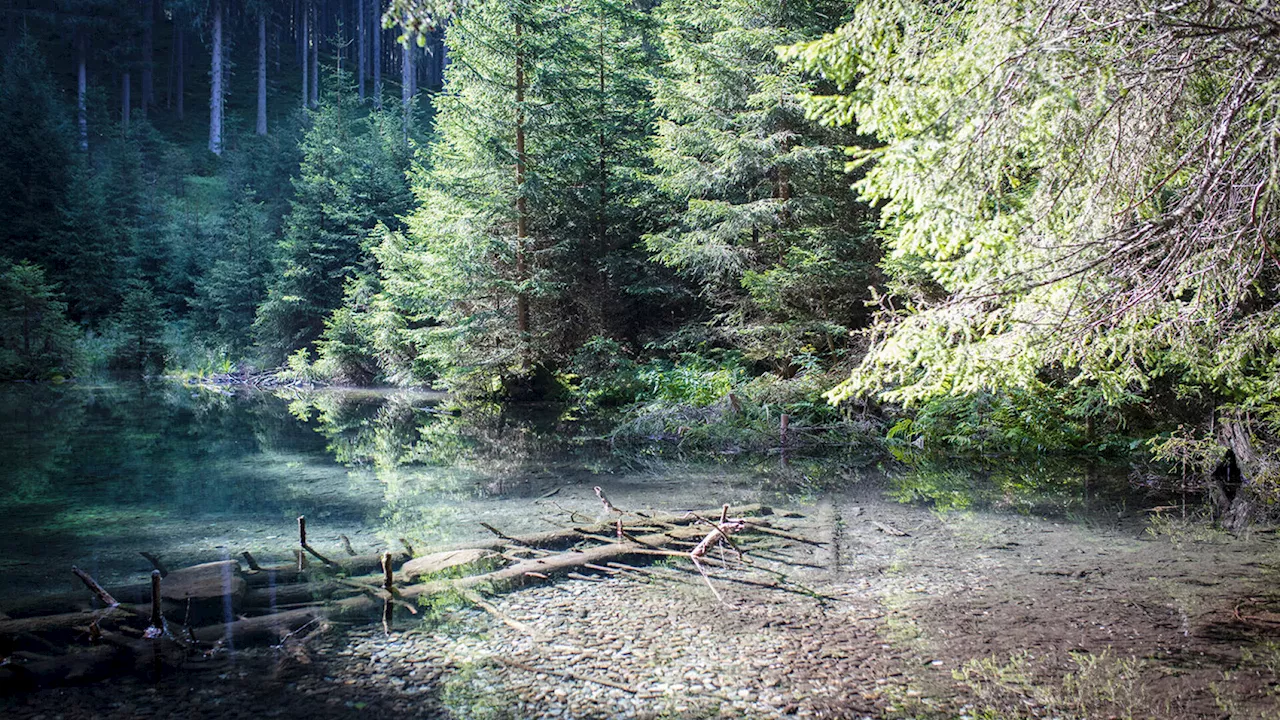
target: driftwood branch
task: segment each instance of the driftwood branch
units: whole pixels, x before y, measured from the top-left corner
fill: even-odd
[[[72,566],[71,570],[95,595],[104,606],[111,607],[119,606],[119,602],[90,576],[77,567]]]

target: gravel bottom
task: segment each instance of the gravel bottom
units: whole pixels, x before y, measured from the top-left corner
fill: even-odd
[[[616,577],[598,581],[578,581],[526,591],[494,601],[504,618],[532,633],[511,628],[496,616],[474,610],[460,611],[449,621],[448,632],[412,631],[389,641],[380,631],[354,631],[341,655],[351,658],[349,681],[378,683],[383,678],[405,695],[428,692],[456,717],[579,718],[733,717],[756,718],[807,717],[874,717],[884,709],[879,690],[896,676],[885,668],[893,659],[868,622],[879,614],[846,602],[836,611],[812,598],[779,591],[744,590],[720,580],[721,592],[734,607],[721,606],[697,577],[642,582]]]

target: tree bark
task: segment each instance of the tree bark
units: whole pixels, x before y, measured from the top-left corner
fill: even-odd
[[[222,155],[223,111],[224,106],[223,89],[223,33],[222,0],[212,0],[212,40],[211,63],[210,119],[209,150],[216,155]]]
[[[414,67],[412,50],[413,46],[411,39],[402,44],[401,75],[404,133],[407,140],[412,124],[413,72]]]
[[[374,15],[374,21],[372,31],[372,65],[374,106],[378,109],[382,108],[382,49],[382,21],[381,0],[372,0]]]
[[[313,16],[311,24],[312,44],[310,63],[311,68],[310,97],[310,106],[314,108],[318,107],[320,94],[319,63],[319,56],[323,34],[321,28],[319,8],[313,5]]]
[[[143,37],[140,97],[140,110],[142,117],[146,118],[148,109],[154,102],[154,64],[153,60],[154,48],[153,44],[155,9],[155,0],[146,0]]]
[[[520,285],[516,297],[517,318],[516,328],[521,348],[521,362],[526,369],[530,363],[530,318],[528,294],[524,286],[528,279],[526,248],[528,233],[528,212],[525,185],[527,165],[525,127],[525,50],[523,40],[523,24],[517,20],[515,27],[516,48],[515,65],[516,137],[516,204],[517,226],[515,254],[516,278]]]
[[[258,65],[257,114],[256,133],[260,136],[267,136],[267,76],[266,11],[262,10],[259,15],[258,32],[259,50]]]
[[[299,36],[299,43],[301,50],[301,62],[302,76],[301,80],[302,100],[302,107],[307,108],[310,103],[309,80],[309,61],[310,43],[309,20],[309,5],[304,2],[301,6],[301,30]]]
[[[1254,436],[1247,422],[1237,417],[1222,419],[1218,424],[1218,441],[1230,451],[1215,476],[1211,494],[1219,510],[1221,525],[1234,532],[1245,529],[1257,516],[1259,509],[1258,487],[1261,481],[1276,473],[1275,463],[1267,453],[1259,450]]]
[[[86,41],[82,30],[77,43],[78,58],[77,67],[77,121],[79,137],[79,147],[82,152],[88,152],[87,114],[86,97],[87,90]]]
[[[121,129],[123,134],[127,136],[129,132],[131,104],[131,73],[127,70],[122,73],[121,88]]]
[[[365,98],[366,88],[365,84],[366,72],[366,40],[367,10],[364,0],[355,0],[357,19],[357,41],[356,46],[358,58],[357,65],[357,73],[358,79],[357,83],[358,95],[362,102]]]
[[[185,120],[185,28],[175,27],[176,39],[175,101],[176,107],[176,114],[179,121]]]

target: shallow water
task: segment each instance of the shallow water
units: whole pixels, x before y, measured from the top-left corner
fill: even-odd
[[[99,717],[104,713],[194,717],[217,705],[221,717],[260,717],[264,701],[281,717],[442,717],[493,717],[492,708],[510,705],[512,718],[722,716],[725,687],[741,717],[921,717],[991,716],[1032,703],[1047,717],[1105,717],[1156,702],[1153,718],[1217,718],[1229,703],[1236,718],[1280,717],[1272,687],[1280,687],[1280,599],[1273,591],[1280,541],[1268,531],[1233,538],[1199,521],[1192,501],[1130,484],[1129,469],[1051,460],[868,458],[859,446],[687,455],[670,443],[615,451],[595,427],[556,407],[456,407],[439,394],[400,391],[228,392],[166,384],[0,385],[0,609],[51,603],[42,594],[86,593],[68,570],[77,564],[108,585],[144,580],[151,566],[138,552],[158,553],[171,568],[251,552],[264,562],[291,562],[298,515],[307,515],[309,541],[323,553],[341,555],[340,535],[362,552],[410,543],[418,548],[488,535],[481,522],[515,535],[604,514],[592,488],[600,485],[618,507],[668,511],[758,501],[804,514],[782,522],[810,541],[748,551],[748,564],[716,570],[714,582],[678,562],[649,569],[654,577],[579,578],[493,599],[505,612],[549,637],[567,637],[573,653],[562,654],[472,607],[429,622],[405,616],[388,636],[373,626],[323,635],[302,664],[282,647],[218,654],[158,680],[142,672],[79,688],[55,688],[0,701],[3,717]],[[590,683],[559,683],[493,662],[514,654],[532,666],[581,670],[584,662],[638,688],[621,700]],[[1108,681],[1091,690],[1076,681],[1086,669]],[[643,658],[619,658],[618,642],[632,642]],[[1014,671],[1036,679],[1034,685],[1004,682]],[[683,685],[692,674],[713,685]],[[717,586],[733,609],[715,603]]]
[[[945,510],[979,508],[1115,522],[1145,502],[1112,473],[1060,464],[972,467],[925,465],[885,472],[878,460],[829,450],[820,455],[682,458],[671,447],[616,453],[604,442],[590,439],[596,430],[551,407],[443,409],[448,398],[428,392],[341,390],[308,392],[214,391],[171,383],[80,384],[0,386],[0,539],[0,607],[14,599],[78,589],[69,568],[76,564],[106,584],[141,580],[151,568],[140,551],[156,552],[170,567],[236,556],[247,549],[264,561],[287,561],[296,542],[295,517],[307,515],[312,545],[336,550],[342,534],[361,552],[398,545],[403,537],[416,547],[483,536],[482,521],[510,532],[548,529],[551,516],[574,512],[592,516],[601,508],[591,489],[598,484],[622,507],[692,508],[739,502],[806,503],[833,488],[862,491]]]

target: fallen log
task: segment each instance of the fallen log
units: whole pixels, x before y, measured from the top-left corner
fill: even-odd
[[[266,567],[245,574],[234,559],[171,571],[162,586],[161,597],[185,601],[231,597],[242,611],[251,616],[189,629],[189,637],[194,642],[239,646],[278,641],[311,622],[373,620],[384,607],[386,574],[381,555],[365,555],[334,560],[335,568]],[[522,546],[547,550],[573,547],[595,534],[604,544],[519,560],[487,572],[451,579],[440,579],[394,588],[394,601],[411,603],[434,594],[461,591],[505,592],[595,566],[641,561],[656,555],[687,555],[668,548],[684,542],[704,539],[707,530],[692,525],[694,514],[667,513],[627,520],[620,519],[512,538]],[[151,608],[125,604],[107,611],[67,613],[60,615],[0,621],[0,634],[82,631],[95,620],[107,627],[146,628]],[[510,540],[495,539],[493,546],[484,542],[464,547],[472,553],[454,553],[453,558],[469,558],[472,567],[494,557],[484,552],[492,547],[508,547]],[[343,593],[352,582],[371,585],[367,591],[320,605],[308,605],[280,611],[280,606],[315,602]],[[666,526],[670,528],[637,536],[624,532],[621,541],[608,536],[620,526],[647,529]],[[734,516],[771,514],[771,510],[759,504],[730,509]],[[401,565],[400,575],[406,582],[415,577],[414,566]],[[401,564],[410,559],[404,553],[391,555],[392,563]],[[332,578],[334,571],[352,575],[346,583]],[[418,563],[419,575],[429,562]],[[377,572],[372,578],[355,577]]]
[[[381,571],[382,557],[379,553],[338,558],[331,561],[332,565],[319,567],[310,567],[300,572],[295,564],[260,567],[256,570],[244,574],[245,581],[251,587],[262,587],[272,585],[284,585],[313,580],[320,580],[334,574],[342,574],[353,576],[373,573]],[[397,565],[411,559],[407,553],[391,553],[393,562]]]
[[[119,604],[109,608],[51,615],[29,617],[0,621],[0,637],[10,638],[26,634],[56,634],[61,636],[85,633],[90,624],[96,622],[101,626],[129,626],[144,629],[150,616],[150,606]]]
[[[111,645],[100,645],[54,657],[47,657],[27,662],[10,662],[0,666],[0,687],[6,695],[18,691],[101,679],[117,673],[121,664],[119,659],[126,656],[126,651]]]

